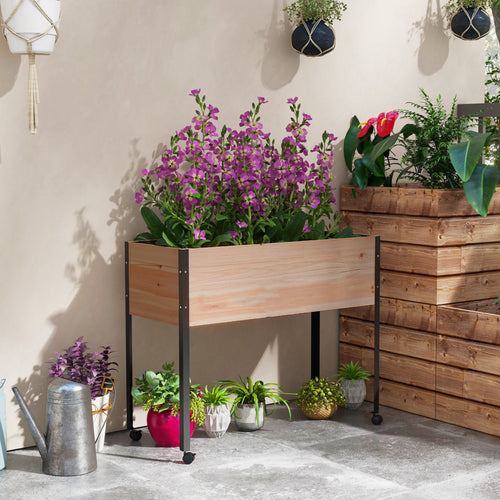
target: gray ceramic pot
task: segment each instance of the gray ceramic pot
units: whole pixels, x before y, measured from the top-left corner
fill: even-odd
[[[366,387],[365,380],[361,379],[359,380],[341,380],[340,383],[344,391],[345,397],[346,399],[347,409],[356,409],[360,407],[364,400],[366,395]]]
[[[263,403],[260,403],[259,408],[259,421],[257,424],[257,414],[255,410],[255,406],[251,404],[238,405],[235,414],[235,421],[238,431],[254,431],[259,429],[263,426],[264,420],[264,407]]]

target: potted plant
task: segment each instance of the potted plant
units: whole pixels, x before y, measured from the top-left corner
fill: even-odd
[[[340,20],[347,6],[344,2],[336,0],[297,0],[284,9],[287,14],[290,21],[295,27],[291,37],[292,43],[292,47],[298,52],[304,55],[316,57],[321,56],[333,50],[336,42],[334,32],[331,25],[334,20]]]
[[[161,371],[146,370],[143,375],[135,379],[136,386],[131,389],[132,396],[136,404],[142,404],[145,411],[147,411],[147,425],[152,438],[158,446],[167,447],[179,446],[180,441],[179,434],[180,390],[179,375],[174,372],[174,362],[168,364],[164,363]],[[190,396],[190,437],[194,432],[196,425],[202,425],[205,417],[204,408],[204,403],[201,397],[201,388],[196,385],[191,385]]]
[[[56,351],[56,360],[50,364],[49,375],[55,378],[62,377],[89,386],[91,392],[94,432],[97,452],[102,451],[106,430],[106,426],[113,404],[110,400],[110,395],[114,392],[115,380],[112,376],[112,372],[116,370],[117,363],[110,360],[111,346],[101,346],[101,351],[89,351],[87,342],[83,341],[83,337],[80,337],[62,353]]]
[[[343,364],[339,367],[339,371],[336,375],[343,389],[346,401],[346,405],[347,409],[356,409],[360,407],[364,400],[366,395],[366,387],[365,380],[369,380],[370,373],[366,371],[356,362],[355,363],[351,360],[349,363]]]
[[[202,399],[205,404],[205,416],[203,426],[206,433],[209,437],[218,438],[222,437],[225,433],[231,421],[231,398],[228,396],[227,389],[216,384],[210,391],[206,385],[202,395]]]
[[[450,27],[453,35],[463,40],[477,40],[487,35],[491,26],[491,20],[486,10],[492,7],[496,9],[500,8],[500,2],[497,0],[448,0],[446,7],[450,20]]]
[[[339,383],[331,381],[327,378],[323,378],[315,377],[302,385],[297,394],[296,403],[298,408],[301,409],[306,416],[311,419],[329,419],[336,411],[338,406],[345,407],[346,403],[342,387]]]
[[[253,382],[249,376],[244,381],[241,376],[240,381],[226,380],[219,381],[227,390],[229,394],[235,395],[231,409],[231,415],[234,415],[237,428],[241,431],[254,431],[260,429],[264,423],[264,415],[271,415],[276,409],[277,402],[285,405],[291,418],[291,412],[288,404],[286,400],[281,397],[285,394],[291,394],[282,392],[278,384],[274,383],[264,383],[260,380]],[[273,404],[273,410],[269,412],[265,402],[268,398]]]

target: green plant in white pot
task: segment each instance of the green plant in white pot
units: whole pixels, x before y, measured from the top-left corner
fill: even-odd
[[[229,394],[233,394],[235,397],[232,404],[231,413],[235,418],[235,422],[239,431],[254,431],[260,429],[264,423],[264,415],[271,415],[276,409],[276,405],[280,403],[284,404],[288,410],[289,417],[291,420],[291,412],[288,404],[286,400],[281,397],[285,394],[291,395],[293,394],[283,392],[278,384],[274,383],[268,383],[264,384],[261,380],[254,382],[248,376],[245,381],[242,377],[239,377],[240,381],[224,380],[219,381],[227,390]],[[266,400],[270,400],[273,404],[273,409],[269,412],[266,405]]]
[[[227,388],[216,385],[210,390],[206,385],[201,399],[205,402],[205,418],[203,424],[204,430],[209,437],[218,438],[222,437],[225,433],[231,421],[231,403],[232,401],[227,392]]]
[[[347,409],[356,409],[360,407],[364,400],[366,395],[366,387],[365,380],[368,380],[371,374],[363,369],[357,362],[350,361],[349,363],[341,365],[337,374],[338,380],[344,391]]]

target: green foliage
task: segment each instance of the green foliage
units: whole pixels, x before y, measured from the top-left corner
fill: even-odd
[[[303,21],[309,21],[321,19],[330,25],[335,20],[340,20],[344,11],[346,10],[347,6],[344,2],[336,0],[297,0],[283,10],[288,14],[289,21],[296,26]]]
[[[445,109],[440,94],[434,103],[424,90],[420,88],[423,100],[421,104],[408,102],[414,109],[407,109],[401,110],[401,115],[405,118],[412,120],[412,134],[402,138],[400,142],[405,149],[401,162],[403,168],[399,171],[398,180],[403,178],[419,183],[428,188],[456,188],[461,187],[461,180],[454,167],[449,155],[449,146],[460,142],[472,120],[470,116],[455,116],[456,96],[448,113]]]
[[[227,389],[216,384],[210,391],[206,385],[204,391],[202,394],[202,399],[206,405],[217,406],[226,404],[231,403],[231,399],[228,395]]]
[[[141,376],[135,379],[136,386],[131,389],[132,396],[136,404],[142,404],[145,411],[152,409],[157,412],[162,412],[170,409],[173,416],[178,414],[180,407],[180,382],[179,375],[174,372],[174,362],[162,364],[162,371],[155,372],[148,370]],[[201,395],[199,386],[191,385],[190,396],[191,421],[195,422],[199,425],[202,425],[204,420],[204,403],[201,399]]]
[[[341,385],[337,382],[333,382],[326,378],[320,378],[316,377],[302,385],[298,392],[296,401],[297,407],[304,411],[313,411],[318,408],[331,406],[333,404],[344,407],[346,406],[345,396]]]
[[[485,64],[487,78],[485,84],[486,84],[485,103],[500,103],[500,54],[496,53],[488,55]],[[489,165],[499,164],[500,156],[498,138],[500,121],[500,117],[485,117],[484,121],[485,127],[485,131],[490,133],[493,140],[486,148],[484,158],[484,162]]]
[[[359,362],[354,363],[351,360],[349,363],[341,365],[339,368],[339,372],[335,375],[338,377],[338,381],[343,380],[359,380],[361,379],[368,380],[371,374],[363,369],[358,363]]]
[[[229,393],[235,396],[230,413],[238,418],[237,412],[237,406],[245,404],[253,404],[257,415],[257,423],[259,426],[259,406],[262,402],[264,406],[265,415],[273,414],[276,409],[276,404],[281,403],[285,405],[288,411],[291,420],[291,412],[287,401],[280,396],[283,395],[294,395],[290,393],[284,393],[276,383],[268,383],[264,384],[260,379],[254,383],[250,377],[246,377],[246,381],[240,376],[240,382],[231,380],[222,380],[217,382],[223,385]],[[270,399],[273,404],[273,410],[269,413],[266,404],[266,399]]]
[[[449,17],[453,17],[462,7],[468,8],[475,7],[480,7],[486,10],[491,7],[497,10],[500,8],[500,0],[448,0],[446,7],[447,12]]]

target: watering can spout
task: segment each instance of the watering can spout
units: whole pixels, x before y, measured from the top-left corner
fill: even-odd
[[[13,387],[12,389],[28,426],[31,434],[40,453],[43,462],[47,461],[47,447],[45,437],[40,430],[24,399],[21,395],[17,387]]]

